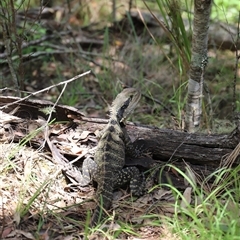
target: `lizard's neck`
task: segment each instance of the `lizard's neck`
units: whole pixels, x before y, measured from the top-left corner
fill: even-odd
[[[121,93],[117,95],[116,99],[114,100],[110,109],[110,119],[117,121],[120,125],[123,124],[123,126],[125,121],[131,113],[135,108],[141,96],[140,92],[133,88],[125,88]]]
[[[121,121],[115,117],[111,117],[109,120],[109,124],[113,126],[118,125],[122,128],[123,127],[125,127],[125,122],[123,121]]]
[[[130,98],[125,98],[127,99],[122,99],[126,101],[123,101],[115,102],[115,104],[113,104],[110,110],[110,118],[115,120],[119,123],[123,122],[129,115],[131,111],[130,108],[130,103],[132,99]]]

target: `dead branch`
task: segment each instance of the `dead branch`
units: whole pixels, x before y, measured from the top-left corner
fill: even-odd
[[[131,138],[136,139],[135,144],[140,148],[152,154],[153,159],[158,159],[164,161],[177,160],[184,160],[193,164],[206,165],[219,166],[223,157],[231,153],[238,144],[240,139],[240,125],[230,134],[209,134],[191,133],[183,132],[167,129],[163,129],[147,126],[142,126],[128,125],[127,129]],[[105,121],[101,123],[96,123],[88,122],[87,118],[83,118],[86,122],[83,124],[84,128],[93,131],[97,129],[101,129],[104,127]],[[238,161],[240,160],[238,155]]]
[[[195,165],[202,165],[218,167],[222,163],[223,158],[231,154],[231,153],[239,143],[240,137],[240,125],[238,125],[232,133],[226,134],[213,134],[191,133],[183,132],[167,129],[161,129],[156,127],[146,126],[137,126],[132,124],[128,124],[127,129],[137,148],[149,153],[152,157],[153,161],[165,161],[183,160]],[[10,97],[0,97],[0,106],[8,106],[8,108],[1,107],[2,111],[23,118],[30,118],[32,121],[41,117],[47,120],[49,116],[40,109],[48,107],[54,107],[53,103],[46,101],[26,100]],[[83,131],[88,131],[94,134],[98,130],[103,129],[108,120],[102,119],[97,119],[84,117],[82,113],[76,109],[72,107],[57,105],[52,113],[52,119],[54,119],[58,122],[67,120],[74,123],[74,129],[80,136]],[[234,164],[239,163],[239,154]],[[146,162],[139,165],[147,165]],[[144,161],[149,161],[145,159]]]

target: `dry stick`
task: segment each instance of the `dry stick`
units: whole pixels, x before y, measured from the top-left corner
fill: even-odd
[[[51,110],[49,114],[49,116],[47,120],[46,125],[50,122],[52,114],[53,110],[54,112],[55,107],[58,103],[60,99],[66,88],[67,84],[68,83],[65,83],[63,88],[57,99],[51,108]]]
[[[78,78],[75,78],[78,76],[80,77],[78,74],[77,76],[73,78],[69,80],[62,82],[60,83],[65,85],[63,87],[63,88],[57,99],[51,108],[51,110],[49,114],[48,118],[46,122],[42,128],[45,128],[45,139],[41,147],[39,147],[41,148],[39,149],[44,148],[45,145],[47,140],[46,140],[48,136],[48,125],[51,119],[52,114],[55,108],[64,92],[68,83]],[[60,85],[58,84],[56,85],[55,85],[52,87]],[[88,71],[89,73],[91,72],[89,71]],[[84,73],[87,74],[87,73],[88,72]],[[83,75],[82,73],[81,75]]]
[[[68,83],[69,82],[65,82],[65,83],[62,90],[57,99],[51,108],[51,110],[49,114],[48,118],[44,126],[42,126],[46,129],[45,134],[45,139],[41,147],[39,148],[43,147],[42,148],[45,146],[46,140],[48,136],[48,130],[47,132],[48,127],[48,123],[50,122],[52,114],[62,95],[64,92]]]
[[[40,128],[44,128],[45,130],[45,134],[44,132],[45,138],[45,139],[43,143],[40,147],[40,149],[43,149],[47,141],[48,133],[48,123],[50,122],[52,114],[56,106],[65,90],[67,85],[67,83],[65,83],[63,88],[57,99],[51,108],[51,110],[49,114],[47,115],[49,115],[47,120],[46,123]]]
[[[39,39],[33,40],[29,42],[23,43],[22,46],[22,51],[25,48],[36,45],[38,45],[43,42],[47,40],[50,40],[56,38],[55,36],[54,36],[49,35],[45,36]],[[1,53],[0,55],[0,59],[5,59],[8,55],[7,51],[6,53]],[[59,33],[62,35],[60,36],[67,35],[68,32]],[[12,56],[16,51],[16,49],[13,49],[12,52]]]
[[[74,53],[74,51],[72,50],[67,51],[61,50],[62,51],[56,50],[54,51],[48,52],[44,51],[40,51],[28,54],[25,54],[21,56],[21,58],[23,61],[27,62],[27,60],[31,61],[32,60],[35,58],[42,56],[53,54]],[[20,57],[17,55],[11,57],[12,61],[16,61],[16,60],[20,59]],[[9,63],[8,62],[7,60],[3,60],[2,62],[1,60],[1,64]]]
[[[53,54],[62,54],[71,53],[75,53],[75,51],[73,50],[66,50],[62,49],[64,50],[54,50],[50,52],[42,51],[35,52],[28,54],[21,55],[23,60],[27,59],[26,60],[30,59],[31,60],[30,58],[34,58],[39,57],[43,55],[43,56]],[[20,58],[17,54],[16,56],[12,56],[12,61],[18,60]],[[8,61],[4,60],[0,62],[2,63],[1,64],[5,63]]]
[[[49,46],[53,48],[53,47],[59,49],[57,50],[52,50],[51,52],[41,51],[36,52],[22,55],[22,59],[25,60],[31,59],[30,60],[30,61],[34,59],[32,58],[36,58],[42,56],[53,54],[60,54],[73,53],[77,55],[78,57],[78,55],[85,60],[92,62],[95,65],[101,68],[101,69],[105,69],[108,70],[107,67],[104,66],[91,59],[86,56],[84,56],[85,54],[91,56],[99,56],[105,59],[117,62],[123,62],[109,57],[102,56],[99,54],[92,53],[83,51],[78,51],[76,54],[76,50],[70,50],[66,48],[62,48],[54,46],[52,46],[49,44],[45,46]],[[16,56],[12,56],[12,61],[15,61],[20,58],[19,57],[17,54]],[[0,65],[8,62],[7,60],[3,60]],[[0,53],[0,58],[2,58],[1,54]],[[84,55],[81,55],[82,54]]]
[[[38,94],[49,90],[54,87],[61,86],[59,85],[67,84],[73,81],[86,75],[91,73],[91,70],[87,71],[87,72],[77,75],[74,77],[70,79],[59,83],[54,85],[52,85],[48,87],[38,91],[30,94],[27,96],[16,101],[5,105],[1,107],[0,108],[1,109],[7,108],[7,107],[12,105],[23,101],[31,97],[32,96],[34,96]]]

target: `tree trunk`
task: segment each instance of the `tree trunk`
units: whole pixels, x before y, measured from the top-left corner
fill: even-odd
[[[186,107],[186,131],[193,132],[197,130],[200,124],[201,117],[202,111],[203,84],[204,76],[203,78],[205,68],[207,63],[208,36],[209,23],[210,17],[212,0],[194,0],[194,14],[193,27],[192,48],[192,52],[188,84],[188,95]]]

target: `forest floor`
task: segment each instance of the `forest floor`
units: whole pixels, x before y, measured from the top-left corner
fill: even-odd
[[[50,38],[35,45],[30,45],[24,49],[23,54],[29,54],[33,57],[23,61],[24,73],[22,82],[24,93],[33,92],[58,83],[91,69],[92,73],[69,84],[61,97],[59,103],[76,107],[88,117],[108,118],[108,108],[117,93],[121,91],[122,86],[132,86],[140,89],[143,97],[131,119],[132,122],[177,130],[182,130],[182,122],[187,90],[187,68],[183,71],[186,75],[179,75],[178,65],[179,59],[171,48],[171,44],[165,37],[159,38],[160,44],[154,43],[145,28],[134,18],[133,22],[121,21],[116,25],[108,28],[92,25],[81,29],[77,27],[80,23],[76,16],[71,16],[67,24],[56,26],[56,22],[52,19],[47,19],[47,25],[38,30],[39,35],[44,28],[49,33],[45,36]],[[132,198],[126,189],[115,191],[112,209],[110,212],[109,221],[100,227],[93,229],[89,229],[87,224],[91,213],[96,205],[92,198],[96,189],[92,186],[79,190],[70,188],[67,181],[60,168],[51,161],[51,155],[48,149],[36,149],[32,146],[22,145],[13,142],[1,141],[0,148],[0,183],[1,187],[0,204],[0,239],[7,239],[156,239],[181,239],[167,223],[176,213],[175,205],[176,199],[169,188],[164,189],[147,179],[147,186],[148,192],[143,196],[137,199]],[[234,51],[211,48],[209,52],[209,62],[205,76],[207,90],[205,93],[202,130],[207,133],[230,133],[234,126],[232,119],[232,88],[235,71],[236,55]],[[7,86],[7,90],[2,91],[4,96],[13,96],[16,89],[6,62],[2,61],[1,65],[2,75],[2,88]],[[40,99],[55,102],[61,92],[61,87],[56,87],[33,97]],[[209,114],[209,106],[210,102],[213,115]],[[211,102],[206,98],[210,92]],[[240,78],[240,72],[238,68],[237,77]],[[240,89],[238,82],[236,88]],[[186,234],[191,230],[186,229]],[[179,221],[185,221],[179,217]],[[28,43],[35,40],[31,39]]]

